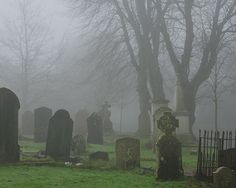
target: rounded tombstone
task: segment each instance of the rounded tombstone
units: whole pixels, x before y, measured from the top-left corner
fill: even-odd
[[[20,106],[19,100],[15,93],[10,90],[6,88],[0,88],[0,163],[11,162],[15,162],[19,161],[20,149],[19,150],[18,139],[18,113]]]
[[[97,113],[93,113],[88,117],[87,122],[88,133],[87,142],[91,144],[98,144],[102,145],[103,143],[103,124],[102,119]]]
[[[46,107],[41,107],[34,110],[34,141],[37,142],[46,142],[47,136],[48,127],[50,118],[52,117],[52,110]]]
[[[116,156],[116,165],[120,168],[125,169],[129,169],[137,167],[140,167],[140,140],[133,138],[127,137],[125,138],[117,139],[115,148]]]
[[[68,111],[61,109],[62,110],[58,110],[50,120],[49,123],[47,140],[46,147],[46,155],[48,155],[52,157],[57,160],[69,161],[72,140],[73,124],[73,122]]]

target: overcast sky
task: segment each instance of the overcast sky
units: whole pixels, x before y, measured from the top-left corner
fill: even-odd
[[[50,23],[50,29],[54,31],[57,36],[64,34],[68,34],[73,29],[72,25],[76,23],[74,23],[72,14],[70,14],[69,4],[64,0],[32,0],[35,6],[33,9],[41,10],[41,15],[44,19],[46,18],[45,22]],[[7,20],[13,20],[16,18],[17,8],[17,1],[19,0],[0,0],[0,22],[1,28],[5,24]]]

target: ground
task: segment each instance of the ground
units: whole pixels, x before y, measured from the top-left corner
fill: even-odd
[[[141,151],[141,166],[142,168],[129,171],[123,171],[115,168],[114,140],[110,139],[106,139],[106,144],[102,146],[96,145],[88,145],[86,154],[81,158],[86,165],[82,167],[66,166],[62,163],[55,163],[50,159],[46,159],[45,161],[33,159],[29,157],[22,157],[20,163],[13,165],[0,165],[0,176],[1,188],[13,188],[17,187],[32,188],[85,188],[123,188],[127,187],[131,188],[196,188],[200,187],[207,188],[213,187],[210,184],[198,181],[191,177],[186,176],[177,181],[156,181],[153,170],[156,168],[156,157],[152,150],[148,149],[144,146],[147,140],[142,140]],[[187,175],[193,175],[196,168],[197,155],[191,155],[190,152],[193,148],[189,148],[183,147],[183,164]],[[109,152],[110,162],[88,163],[88,154],[95,151],[105,151]],[[44,148],[44,144],[36,144],[29,140],[27,141],[20,141],[21,150],[25,152],[36,152]],[[150,171],[144,169],[150,169]]]

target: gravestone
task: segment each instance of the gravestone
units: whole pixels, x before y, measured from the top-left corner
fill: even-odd
[[[213,176],[214,188],[235,188],[236,186],[236,181],[235,172],[229,168],[227,167],[222,167],[218,168],[214,173],[213,171]]]
[[[52,117],[52,110],[46,107],[40,107],[42,108],[35,109],[34,113],[35,117],[34,122],[34,141],[37,142],[46,142],[47,138],[48,127],[50,118]]]
[[[98,115],[102,118],[103,126],[103,130],[105,134],[112,134],[114,133],[113,126],[113,125],[110,119],[111,115],[111,111],[108,109],[112,107],[111,106],[106,100],[105,103],[102,107],[103,108],[99,111]]]
[[[174,132],[178,126],[178,120],[173,116],[171,112],[165,112],[163,116],[159,119],[157,123],[158,127],[164,134],[159,139],[157,143],[158,156],[159,166],[157,170],[157,178],[165,180],[178,178],[183,175],[182,160],[181,148],[181,144],[176,137],[172,135],[172,132]]]
[[[6,88],[1,88],[0,91],[0,163],[15,162],[19,162],[20,150],[18,143],[18,113],[20,106],[20,104],[18,98],[15,93],[14,93],[10,90]]]
[[[58,110],[50,120],[49,122],[48,133],[46,148],[46,155],[52,156],[55,160],[59,160],[68,161],[70,156],[70,152],[72,139],[73,126],[73,122],[70,117],[69,113],[65,110],[61,109],[63,110]]]
[[[115,148],[116,154],[116,163],[117,167],[124,169],[131,169],[136,167],[140,167],[140,142],[138,139],[126,137],[126,138],[117,139]]]
[[[86,140],[84,136],[82,135],[77,135],[73,137],[72,142],[72,147],[71,145],[72,149],[73,155],[80,155],[84,153],[85,153],[86,149]]]
[[[96,113],[91,114],[87,120],[88,133],[87,142],[91,144],[101,144],[102,146],[103,142],[103,126],[101,117]]]
[[[87,110],[83,109],[84,110],[79,110],[77,114],[76,115],[74,126],[74,135],[78,135],[78,134],[80,135],[87,136],[87,119],[89,116],[89,112],[88,114]]]
[[[22,116],[22,133],[25,137],[26,135],[29,136],[33,135],[34,131],[34,116],[33,112],[29,111],[27,111],[23,113]]]

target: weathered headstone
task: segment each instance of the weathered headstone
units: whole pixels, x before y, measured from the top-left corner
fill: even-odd
[[[48,155],[52,157],[57,160],[61,160],[68,161],[70,156],[70,152],[72,139],[73,126],[73,122],[70,117],[69,113],[65,110],[58,110],[50,120],[49,122],[48,133],[46,148],[46,155]]]
[[[178,126],[178,120],[173,116],[171,112],[165,112],[163,116],[159,119],[157,123],[158,127],[161,131],[165,133],[165,134],[161,136],[157,143],[158,156],[159,166],[157,172],[157,178],[166,180],[169,179],[174,179],[178,178],[183,175],[182,161],[181,144],[177,139],[176,137],[172,135],[172,132],[174,132]]]
[[[214,173],[213,171],[213,176],[214,188],[235,188],[236,186],[236,181],[235,172],[229,168],[227,167],[222,167],[218,168]]]
[[[89,116],[89,112],[88,114],[87,110],[83,109],[84,110],[79,110],[77,114],[76,115],[74,126],[74,135],[78,135],[78,134],[80,135],[87,136],[88,131],[87,130],[87,119]]]
[[[89,155],[89,160],[94,160],[95,161],[100,160],[105,161],[109,161],[109,156],[107,152],[97,151],[99,152],[95,152]]]
[[[91,114],[87,120],[88,133],[87,142],[91,144],[101,144],[102,146],[103,142],[103,126],[101,117],[96,113]]]
[[[16,95],[10,90],[6,88],[1,88],[0,91],[0,163],[13,162],[19,162],[20,150],[18,143],[18,113],[20,106],[20,104],[18,99]]]
[[[103,126],[103,130],[105,134],[112,134],[114,133],[113,126],[113,125],[110,119],[111,115],[111,111],[109,109],[111,106],[106,100],[105,103],[102,107],[103,108],[99,111],[98,115],[102,118]]]
[[[115,148],[116,154],[116,163],[117,167],[124,169],[128,169],[138,167],[140,166],[140,142],[138,139],[126,137],[126,138],[117,139]]]
[[[42,108],[35,109],[34,114],[35,115],[34,122],[34,141],[37,142],[46,142],[48,129],[49,121],[52,116],[52,110],[46,107],[40,107]]]
[[[72,144],[71,148],[74,155],[79,155],[83,154],[86,150],[86,140],[84,136],[82,135],[78,135],[74,136],[72,140]]]
[[[34,132],[34,116],[33,112],[29,111],[27,111],[23,113],[22,116],[22,134],[25,136],[32,136]]]

